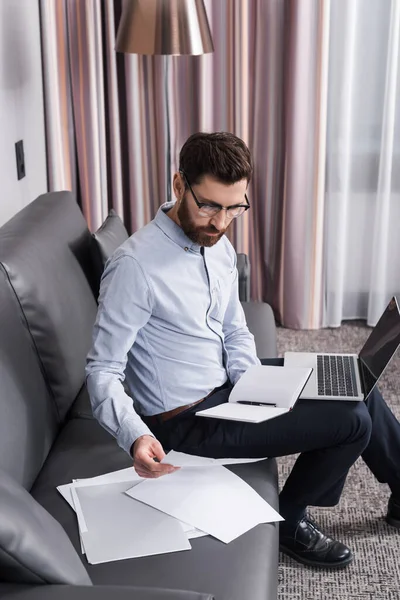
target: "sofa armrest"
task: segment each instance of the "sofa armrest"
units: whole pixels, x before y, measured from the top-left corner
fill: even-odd
[[[272,358],[277,357],[277,340],[275,318],[272,310],[269,304],[261,302],[242,302],[248,328],[250,332],[254,335],[257,353],[258,358]]]
[[[237,253],[237,264],[239,284],[239,299],[243,302],[248,302],[250,299],[250,265],[249,260],[247,255],[243,253]]]
[[[3,600],[215,600],[212,595],[183,590],[172,590],[131,586],[111,586],[105,585],[83,586],[57,585],[50,585],[26,586],[20,585],[10,589],[6,595],[2,595],[0,585],[0,598]]]

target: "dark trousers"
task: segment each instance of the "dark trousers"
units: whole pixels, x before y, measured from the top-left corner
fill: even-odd
[[[227,457],[276,457],[300,453],[280,495],[281,503],[303,506],[333,506],[338,502],[349,469],[358,457],[362,457],[378,481],[388,483],[396,497],[400,497],[400,425],[376,388],[365,402],[299,400],[292,411],[279,417],[257,424],[196,417],[195,412],[227,401],[231,389],[230,385],[214,393],[200,404],[163,423],[149,426],[166,451],[172,449],[182,452],[216,458]],[[263,359],[262,364],[283,364],[283,359]]]

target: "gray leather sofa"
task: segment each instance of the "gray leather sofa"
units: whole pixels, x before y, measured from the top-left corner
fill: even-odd
[[[41,195],[0,229],[0,598],[75,600],[109,599],[122,600],[187,600],[275,600],[277,590],[278,530],[275,524],[260,525],[228,545],[210,537],[192,540],[191,551],[90,566],[80,552],[79,536],[75,514],[56,490],[56,485],[130,466],[131,460],[117,445],[114,439],[93,419],[84,383],[84,367],[97,307],[96,300],[102,268],[101,252],[114,234],[109,222],[98,233],[97,240],[91,235],[74,197],[68,191]],[[278,509],[276,460],[267,460],[259,463],[230,467]],[[251,319],[261,318],[256,324],[259,355],[276,356],[275,326],[269,306],[246,303],[245,308]]]

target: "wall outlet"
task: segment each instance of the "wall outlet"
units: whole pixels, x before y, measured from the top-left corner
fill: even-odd
[[[18,180],[22,179],[25,175],[26,174],[25,169],[25,162],[24,153],[23,140],[19,140],[15,145],[16,156],[17,172]]]

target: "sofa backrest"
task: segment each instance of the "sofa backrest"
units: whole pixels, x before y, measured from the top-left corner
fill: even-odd
[[[0,264],[0,468],[6,471],[26,489],[30,488],[47,455],[58,429],[58,420],[54,404],[44,379],[32,339],[26,327],[18,301],[4,269]]]
[[[0,229],[0,264],[3,274],[2,286],[6,285],[19,319],[29,339],[30,347],[34,348],[47,389],[47,394],[51,397],[57,421],[61,424],[84,382],[84,371],[87,353],[91,344],[92,331],[97,309],[96,301],[92,291],[97,287],[101,271],[93,262],[94,258],[93,249],[95,243],[73,195],[69,192],[57,192],[40,196],[16,215]],[[28,390],[24,389],[24,402],[34,405],[38,402],[39,389]],[[21,365],[13,364],[7,368],[21,378]],[[0,329],[0,345],[6,354],[8,347]],[[0,389],[0,403],[9,402]],[[26,426],[16,437],[26,436]],[[2,445],[0,439],[0,455]]]

